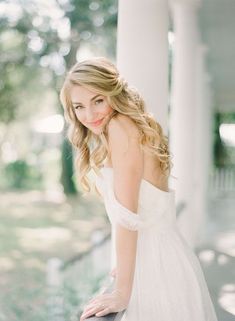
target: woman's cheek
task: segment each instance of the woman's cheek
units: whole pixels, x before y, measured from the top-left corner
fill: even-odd
[[[103,106],[102,111],[102,113],[106,115],[110,114],[113,110],[107,103]]]
[[[83,118],[81,114],[82,113],[80,113],[76,111],[75,112],[76,118],[81,122],[83,122]]]

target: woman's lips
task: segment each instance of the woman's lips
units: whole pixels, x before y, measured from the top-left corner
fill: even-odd
[[[101,119],[95,122],[89,123],[89,125],[94,126],[95,126],[95,127],[100,125],[101,124],[103,119]]]

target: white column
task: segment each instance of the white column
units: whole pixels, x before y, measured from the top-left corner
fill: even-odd
[[[200,37],[199,34],[197,18],[198,1],[188,0],[171,1],[171,9],[173,21],[175,37],[174,48],[172,78],[171,113],[170,120],[170,148],[173,155],[173,169],[172,174],[177,177],[176,187],[176,197],[177,201],[185,201],[187,207],[178,219],[178,225],[183,235],[191,246],[194,246],[195,240],[193,221],[195,213],[194,210],[193,194],[195,190],[195,183],[193,179],[194,164],[197,157],[195,147],[195,136],[196,122],[195,122],[197,103],[197,50]]]
[[[208,169],[208,173],[209,172],[214,169],[214,151],[213,146],[214,140],[213,142],[214,137],[213,136],[215,123],[214,125],[214,109],[213,111],[214,103],[214,93],[212,92],[211,79],[210,75],[206,73],[205,77],[206,85],[205,83],[206,89],[205,94],[206,106],[207,104],[208,108],[206,111],[205,120],[205,122],[207,118],[207,134],[208,132],[207,140],[208,138],[207,145],[209,150],[208,151],[206,162],[207,162],[206,165]]]
[[[207,51],[207,47],[204,45],[199,45],[197,53],[198,54],[197,65],[197,102],[195,118],[195,158],[193,176],[193,180],[195,183],[195,189],[193,194],[194,210],[194,215],[192,223],[194,229],[193,234],[195,238],[197,245],[202,239],[201,237],[206,223],[207,209],[207,189],[209,173],[208,161],[209,157],[209,141],[208,137],[210,133],[209,134],[208,127],[210,131],[208,115],[208,111],[211,106],[208,106],[208,102],[206,98],[207,92],[207,83],[205,68],[205,58]]]
[[[205,137],[204,138],[203,145],[205,150],[204,155],[205,155],[204,164],[204,176],[206,180],[205,185],[206,208],[206,218],[209,214],[209,200],[210,196],[209,185],[209,180],[211,172],[213,172],[214,166],[213,161],[213,140],[214,124],[213,97],[211,89],[211,77],[206,72],[204,75],[205,82],[204,80],[204,95],[205,105],[206,107],[204,111],[203,120]],[[204,232],[207,233],[207,231]]]
[[[121,73],[129,83],[137,88],[143,96],[146,102],[147,110],[153,114],[155,118],[161,125],[166,135],[168,126],[167,122],[168,88],[168,1],[164,0],[119,0],[118,17],[117,44],[117,65]]]

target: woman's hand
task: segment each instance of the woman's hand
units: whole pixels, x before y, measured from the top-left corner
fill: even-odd
[[[80,321],[82,321],[89,317],[93,315],[100,317],[106,315],[110,313],[123,311],[123,310],[127,308],[128,302],[129,301],[126,297],[121,291],[115,290],[114,291],[110,293],[106,293],[99,295],[88,302],[80,318]]]

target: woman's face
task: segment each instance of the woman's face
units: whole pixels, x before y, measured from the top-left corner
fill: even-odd
[[[95,134],[99,135],[101,133],[105,123],[107,122],[108,118],[113,111],[113,110],[109,105],[106,97],[95,92],[87,89],[79,85],[74,85],[71,90],[71,100],[73,105],[74,111],[78,120]]]

